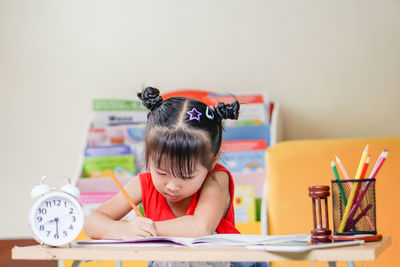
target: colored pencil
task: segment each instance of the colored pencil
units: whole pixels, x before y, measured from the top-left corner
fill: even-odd
[[[370,162],[370,156],[368,155],[363,167],[363,169],[360,176],[360,179],[364,179]],[[361,182],[357,182],[357,187],[355,193],[354,200],[356,200],[358,196],[361,185]],[[351,217],[350,219],[352,219]],[[353,204],[354,206],[354,203]]]
[[[338,156],[336,155],[335,154],[337,164],[339,168],[342,173],[345,180],[350,180],[350,178],[342,162]],[[353,184],[351,182],[347,182],[346,185],[347,189],[350,191],[351,191]]]
[[[340,159],[337,155],[335,155],[336,161],[339,168],[343,175],[343,176],[346,180],[350,180],[350,178],[342,163]]]
[[[370,176],[368,177],[372,178],[372,175],[376,172],[376,168],[378,167],[383,156],[386,155],[387,157],[387,152],[386,154],[387,150],[385,148],[384,150],[380,155],[377,160],[372,170],[371,171]],[[376,174],[375,175],[376,177]]]
[[[369,226],[371,230],[374,230],[374,226],[369,216],[366,213],[365,217],[366,221]],[[359,207],[361,211],[364,209],[364,208],[362,204],[360,202]],[[367,170],[368,166],[366,166],[365,172],[363,175],[362,173],[362,178],[364,178],[366,174],[366,170]],[[355,197],[355,201],[356,200],[358,196],[358,192],[357,195],[357,197]],[[354,228],[354,224],[353,227],[351,228]],[[375,165],[374,168],[376,165],[375,163]]]
[[[347,204],[339,227],[338,232],[341,233],[343,232],[346,225],[349,213],[354,201],[355,192],[357,188],[357,184],[353,184],[353,187],[347,200]],[[368,145],[367,145],[364,150],[362,154],[355,178],[356,180],[360,179],[363,167],[367,157],[368,153]]]
[[[370,156],[367,156],[367,158],[364,164],[361,175],[360,174],[360,179],[364,179],[370,162]]]
[[[371,179],[376,178],[377,175],[380,169],[387,158],[388,154],[388,151],[386,150],[384,150],[384,153],[383,151],[380,157],[380,161],[376,163],[376,168],[371,172],[370,177]]]
[[[342,186],[342,183],[339,182],[338,185],[338,186],[342,200],[345,206],[347,205],[347,201],[346,196],[344,190]],[[335,163],[331,158],[330,160],[331,168],[332,168],[334,175],[335,179],[339,181],[340,180],[340,179]]]
[[[129,196],[128,194],[122,186],[112,171],[108,171],[107,173],[109,174],[121,192],[127,200],[132,208],[134,209],[136,213],[139,217],[143,217],[142,213],[140,211],[132,200]]]
[[[374,173],[384,153],[385,151],[386,153],[386,148],[380,155],[377,160],[371,172],[371,174]],[[372,231],[376,229],[375,228],[369,216],[366,213],[365,218],[367,223]],[[359,203],[359,207],[362,211],[363,209],[363,207],[361,203]],[[370,175],[369,177],[371,177]],[[365,185],[364,186],[365,188]],[[368,186],[369,188],[369,185]]]

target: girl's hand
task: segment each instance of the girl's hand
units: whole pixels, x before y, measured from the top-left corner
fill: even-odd
[[[130,221],[125,221],[121,230],[124,234],[123,239],[131,239],[147,237],[157,236],[157,233],[154,221],[148,218],[141,217],[137,217]]]

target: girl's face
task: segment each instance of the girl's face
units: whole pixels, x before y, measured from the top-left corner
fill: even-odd
[[[161,165],[159,169],[150,159],[149,167],[151,174],[153,183],[157,190],[166,198],[168,202],[178,202],[192,196],[194,194],[201,188],[208,172],[205,167],[198,163],[196,167],[190,178],[184,179],[178,177],[174,177],[168,170],[167,166],[162,166]]]

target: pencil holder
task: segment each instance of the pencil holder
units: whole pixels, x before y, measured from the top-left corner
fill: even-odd
[[[375,190],[375,179],[360,179],[358,180],[332,180],[332,199],[333,221],[334,235],[373,234],[377,234],[376,225],[376,213]]]

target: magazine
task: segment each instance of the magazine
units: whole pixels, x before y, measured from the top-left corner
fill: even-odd
[[[130,146],[122,145],[116,145],[112,146],[90,147],[85,148],[85,155],[83,166],[83,171],[82,173],[83,177],[107,177],[107,171],[111,170],[116,173],[118,177],[125,177],[130,178],[134,177],[135,171],[135,159],[131,151]]]
[[[92,104],[93,114],[92,123],[92,127],[97,128],[104,127],[112,125],[121,125],[142,123],[147,121],[147,109],[142,105],[141,101],[136,100],[118,99],[94,99]]]

